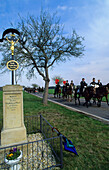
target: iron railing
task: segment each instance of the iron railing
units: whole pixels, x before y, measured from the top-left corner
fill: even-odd
[[[16,145],[4,147],[0,147],[0,169],[6,169],[8,170],[10,167],[11,166],[6,163],[6,155],[9,153],[10,149],[17,148],[21,150],[22,156],[18,163],[12,166],[13,170],[19,169],[24,170],[30,170],[47,169],[51,169],[57,167],[63,168],[63,160],[62,141],[62,136],[57,136],[57,134],[52,132],[52,127],[46,119],[41,115],[37,116],[26,116],[24,117],[24,121],[27,131],[28,136],[32,136],[30,135],[34,133],[35,139],[34,137],[33,141],[28,141],[27,143],[23,143]],[[43,139],[39,140],[37,140],[37,135],[41,135],[41,138],[43,135]]]

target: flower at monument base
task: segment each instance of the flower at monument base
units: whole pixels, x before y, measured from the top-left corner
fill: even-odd
[[[20,155],[21,154],[20,149],[15,148],[14,147],[12,151],[12,149],[8,152],[10,153],[6,155],[6,159],[9,160],[13,160],[17,159]]]

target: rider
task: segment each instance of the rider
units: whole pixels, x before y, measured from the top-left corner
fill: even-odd
[[[97,85],[99,85],[100,88],[102,86],[102,82],[101,84],[100,80],[99,78]]]
[[[96,87],[94,86],[98,83],[95,82],[95,78],[93,78],[91,83],[89,84],[94,87]]]
[[[74,89],[74,84],[72,79],[70,84]]]
[[[67,90],[69,86],[68,80],[66,80],[66,85],[65,83],[66,89]]]
[[[85,78],[82,78],[82,81],[80,83],[80,92],[82,95],[84,87],[88,85],[87,84],[85,81]]]
[[[58,96],[58,95],[60,87],[59,82],[58,82],[55,88],[54,98],[57,93],[57,98]],[[60,95],[59,96],[60,98]]]
[[[69,86],[68,80],[66,80],[66,84],[64,85]]]
[[[72,89],[72,93],[74,89],[74,84],[72,79],[70,85]]]
[[[96,103],[96,97],[95,99],[96,95],[96,88],[98,88],[98,86],[96,82],[95,83],[95,78],[93,78],[91,83],[90,84],[93,88],[93,103]]]
[[[69,84],[67,79],[66,81],[65,88],[65,95],[67,99],[67,92],[69,88]]]

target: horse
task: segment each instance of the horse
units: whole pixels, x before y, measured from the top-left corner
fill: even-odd
[[[97,106],[100,107],[101,105],[102,98],[105,97],[106,99],[107,105],[109,106],[108,98],[109,90],[109,83],[106,85],[101,86],[97,88],[96,89],[96,93],[95,97],[96,97],[98,101]]]
[[[68,99],[69,102],[72,101],[73,87],[72,85],[67,86],[67,88],[64,84],[62,91],[63,96],[62,94],[63,100],[64,98]],[[70,100],[70,98],[71,98],[71,99]]]
[[[69,102],[72,101],[73,87],[72,85],[67,86],[67,91],[66,91],[66,94]],[[69,97],[71,97],[69,98]],[[70,98],[71,98],[71,99]]]
[[[107,104],[109,105],[108,101],[109,87],[109,82],[107,85],[101,86],[96,88],[92,86],[87,87],[85,90],[83,95],[85,99],[85,101],[84,106],[85,104],[88,108],[89,105],[88,104],[89,102],[91,106],[90,100],[91,100],[92,97],[94,100],[94,104],[97,98],[98,103],[97,101],[97,106],[100,107],[101,105],[102,98],[105,96]]]
[[[55,87],[54,98],[56,98],[55,95],[57,95],[57,99],[59,97],[60,99],[61,91],[61,87],[57,88],[58,87]]]
[[[95,94],[95,88],[92,86],[87,86],[84,91],[83,94],[84,99],[85,97],[85,103],[82,105],[85,106],[85,104],[88,108],[89,104],[91,105],[90,99],[91,101],[92,98],[96,98],[95,97],[96,92]]]
[[[75,101],[75,105],[77,105],[77,98],[80,106],[80,94],[81,96],[80,91],[80,87],[78,85],[75,89],[74,95]]]
[[[66,91],[66,87],[67,86],[63,85],[62,92],[62,96],[63,100],[65,98],[67,98]]]
[[[85,85],[83,89],[82,90],[80,86],[77,86],[74,91],[75,105],[77,105],[77,100],[78,98],[78,102],[80,106],[80,98],[81,96],[84,97],[84,92],[86,87]]]

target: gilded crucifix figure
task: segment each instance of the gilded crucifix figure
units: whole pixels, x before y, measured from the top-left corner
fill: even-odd
[[[14,42],[12,39],[11,41],[6,37],[7,40],[10,44],[11,42],[11,46],[10,49],[12,53],[13,56],[14,54],[14,48],[15,42],[16,44],[19,40],[18,38],[17,41]],[[15,36],[13,33],[11,36]]]

